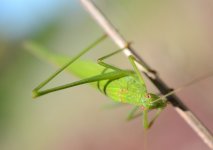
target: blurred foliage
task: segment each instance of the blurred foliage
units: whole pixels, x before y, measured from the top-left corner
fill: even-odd
[[[19,90],[24,84],[23,82],[27,83],[26,80],[27,75],[28,77],[30,82],[30,76],[28,76],[28,75],[30,71],[31,73],[33,69],[33,64],[36,64],[35,63],[29,56],[31,55],[23,51],[22,44],[22,40],[18,41],[13,42],[3,43],[0,45],[2,46],[0,50],[1,51],[0,68],[0,84],[1,82],[0,91],[1,95],[0,96],[1,101],[0,102],[0,115],[1,123],[0,125],[2,126],[0,129],[6,131],[7,127],[11,128],[10,127],[11,122],[12,123],[10,119],[13,117],[14,110],[18,109],[17,108],[17,101],[19,106],[22,103],[17,96],[17,99],[14,99],[14,95],[11,93],[15,93],[19,94]],[[56,34],[58,25],[58,21],[53,22],[55,23],[51,23],[47,25],[39,32],[33,35],[30,39],[38,42],[44,44],[49,40]]]

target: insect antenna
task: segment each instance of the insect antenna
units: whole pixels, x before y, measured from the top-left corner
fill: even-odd
[[[168,93],[153,101],[152,103],[154,103],[163,99],[165,101],[167,101],[166,97],[167,98],[169,96],[174,94],[175,93],[179,92],[184,89],[190,86],[199,82],[207,79],[212,77],[213,75],[213,71],[212,73],[204,75],[193,80],[192,80],[189,82],[175,89]]]

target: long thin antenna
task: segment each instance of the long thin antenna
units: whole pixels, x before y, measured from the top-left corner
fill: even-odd
[[[213,76],[213,73],[212,73],[205,75],[190,81],[190,82],[187,83],[177,88],[176,88],[168,93],[153,101],[151,102],[154,103],[160,100],[165,99],[165,101],[167,97],[174,94],[175,93],[176,93],[184,89],[185,88],[186,88],[194,84],[209,78]]]
[[[212,134],[201,122],[188,108],[175,94],[168,96],[169,101],[171,102],[175,109],[178,113],[190,126],[197,134],[206,144],[209,148],[213,150],[213,138]],[[103,29],[112,39],[120,48],[126,47],[124,46],[127,45],[127,41],[124,38],[119,32],[107,18],[95,4],[90,0],[80,0],[82,4],[95,20]],[[146,72],[145,74],[153,83],[159,90],[162,94],[166,94],[170,92],[171,91],[169,87],[163,82],[157,74],[150,72]],[[141,66],[139,67],[142,72],[146,71],[145,67],[149,69],[147,70],[152,70],[143,60],[140,56],[136,54],[134,50],[130,47],[124,51],[124,55],[128,56],[132,54],[139,60],[142,62],[143,66],[145,66],[144,68]]]

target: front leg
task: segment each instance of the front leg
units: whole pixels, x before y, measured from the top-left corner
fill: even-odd
[[[165,108],[158,108],[158,109],[155,115],[149,123],[148,118],[148,109],[144,110],[143,113],[143,124],[145,129],[147,129],[151,128],[151,127],[154,123],[157,118],[158,118],[160,114],[163,110]]]
[[[148,129],[149,127],[148,114],[148,110],[146,109],[144,110],[143,111],[143,123],[144,129]]]
[[[140,107],[138,106],[134,106],[133,108],[129,113],[127,119],[129,121],[134,119],[142,115],[144,114],[142,112],[138,112],[137,114],[137,112]]]

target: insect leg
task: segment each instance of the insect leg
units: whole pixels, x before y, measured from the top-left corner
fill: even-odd
[[[142,115],[143,113],[142,112],[136,113],[139,108],[139,106],[135,106],[129,113],[127,119],[129,121],[134,119]]]
[[[121,71],[116,71],[112,72],[103,74],[100,74],[96,76],[94,76],[87,78],[77,81],[73,82],[63,85],[47,89],[46,90],[36,91],[33,92],[34,95],[32,96],[36,97],[47,94],[48,93],[54,92],[57,91],[68,88],[84,84],[95,82],[103,80],[106,80],[115,79],[129,75],[129,74],[125,73],[127,72]]]
[[[144,110],[143,113],[143,124],[145,129],[149,129],[154,123],[157,118],[158,118],[160,114],[163,110],[165,108],[159,108],[156,113],[155,115],[149,123],[148,118],[148,110]]]
[[[139,79],[142,85],[143,83],[144,87],[146,87],[145,84],[145,83],[140,71],[136,65],[135,61],[136,61],[135,57],[131,55],[128,57],[130,62],[133,67],[133,68]],[[144,93],[146,91],[145,89]]]
[[[156,74],[157,72],[154,70],[149,69],[149,67],[145,64],[143,63],[145,62],[142,62],[134,57],[134,61],[142,67],[142,71],[152,76]],[[133,57],[133,56],[132,55],[132,57]]]
[[[46,85],[48,83],[60,73],[70,65],[83,55],[94,47],[102,41],[108,36],[106,35],[104,35],[102,36],[86,48],[79,53],[78,55],[73,58],[62,67],[59,69],[57,71],[44,81],[39,84],[33,91],[34,96],[35,95],[38,95],[40,89]],[[29,43],[24,46],[28,49],[35,49],[39,48],[35,45],[31,43]]]
[[[159,117],[160,113],[162,112],[164,108],[158,108],[158,109],[155,115],[151,121],[150,122],[148,128],[150,128],[158,117]]]
[[[143,110],[143,123],[144,129],[148,129],[149,127],[148,114],[148,110]]]
[[[98,64],[104,66],[104,67],[119,71],[121,71],[121,69],[120,69],[117,67],[116,67],[104,62],[103,60],[105,60],[105,59],[110,57],[121,52],[129,46],[129,44],[127,44],[124,48],[120,49],[117,50],[107,55],[102,57],[97,60]]]

